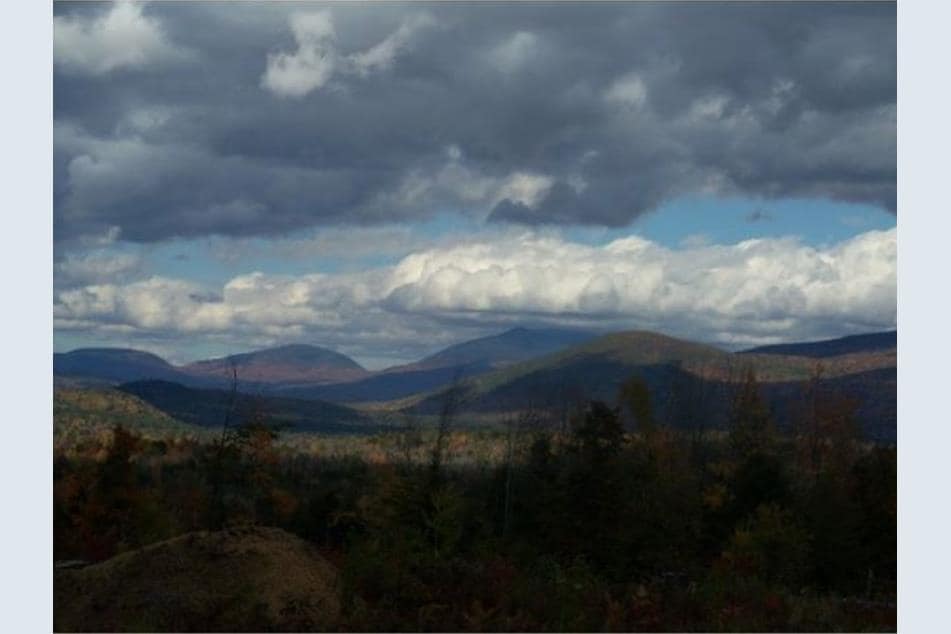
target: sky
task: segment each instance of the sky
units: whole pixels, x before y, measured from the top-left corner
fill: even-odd
[[[452,343],[521,325],[581,327],[601,332],[642,328],[731,348],[893,329],[896,323],[896,17],[893,3],[266,3],[56,3],[54,7],[54,346],[59,352],[86,346],[134,346],[182,362],[287,343],[309,343],[339,350],[372,369],[416,359]]]

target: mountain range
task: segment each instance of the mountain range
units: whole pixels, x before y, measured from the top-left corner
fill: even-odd
[[[884,349],[878,344],[883,337],[870,337],[867,350],[850,341],[847,354],[814,356],[755,352],[733,354],[711,346],[644,331],[630,331],[606,335],[552,354],[467,379],[458,386],[465,410],[489,415],[528,409],[566,411],[579,401],[594,399],[615,403],[621,383],[635,375],[649,387],[656,417],[688,426],[702,422],[710,428],[722,427],[727,421],[736,384],[743,379],[747,368],[754,370],[763,395],[780,425],[791,425],[808,381],[818,373],[824,391],[856,401],[859,426],[876,438],[894,438],[896,414],[896,348]],[[408,404],[409,410],[423,415],[437,413],[445,402],[446,393],[437,391]],[[823,342],[833,349],[840,343]]]
[[[764,346],[731,353],[712,346],[645,331],[630,331],[600,335],[580,330],[515,328],[506,332],[456,344],[413,363],[370,372],[345,355],[319,346],[296,344],[175,366],[155,355],[129,349],[82,349],[54,355],[54,373],[57,385],[112,384],[184,422],[205,426],[220,421],[232,370],[238,375],[238,390],[267,399],[267,408],[300,430],[328,431],[374,426],[359,410],[395,411],[424,416],[437,412],[450,384],[465,394],[463,411],[497,417],[528,407],[557,409],[583,398],[615,402],[620,384],[634,374],[646,382],[659,417],[686,423],[703,416],[712,428],[724,424],[731,391],[747,367],[753,368],[779,423],[788,423],[807,380],[818,373],[825,388],[856,400],[861,425],[877,437],[894,438],[897,334],[893,331],[846,337],[832,340]]]
[[[331,385],[280,387],[280,394],[301,398],[316,398],[342,402],[391,401],[430,391],[462,379],[505,367],[566,348],[593,338],[593,333],[578,330],[514,328],[500,334],[480,338],[453,345],[413,363],[392,367],[358,381],[340,383]]]
[[[148,379],[170,381],[197,388],[227,388],[231,385],[233,373],[242,389],[298,398],[325,399],[342,402],[387,401],[438,388],[458,378],[476,375],[562,349],[595,337],[592,333],[577,330],[516,328],[499,334],[456,344],[413,363],[396,366],[376,372],[368,371],[350,357],[330,349],[308,344],[287,345],[174,366],[153,353],[117,348],[88,348],[54,354],[54,376],[71,384],[117,384]]]
[[[757,353],[789,355],[819,358],[836,356],[853,353],[861,353],[890,350],[897,348],[897,331],[887,331],[889,332],[872,333],[848,336],[840,338],[812,342],[780,344],[761,346],[742,351],[744,353]]]

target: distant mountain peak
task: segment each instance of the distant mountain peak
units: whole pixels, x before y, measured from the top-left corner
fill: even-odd
[[[63,358],[68,357],[89,356],[96,355],[118,357],[131,357],[143,359],[148,359],[162,364],[169,365],[167,361],[155,354],[150,352],[131,348],[117,347],[88,347],[75,349],[64,353],[54,353]]]
[[[212,359],[199,361],[187,365],[184,369],[191,374],[202,376],[216,376],[229,371],[232,365],[238,368],[241,380],[259,382],[333,382],[359,379],[368,374],[366,370],[350,357],[330,349],[309,344],[295,343]]]
[[[82,348],[64,353],[55,353],[53,359],[54,375],[92,378],[110,382],[121,382],[139,379],[164,379],[175,380],[180,378],[179,371],[159,356],[149,352],[126,348],[98,347],[100,348]]]

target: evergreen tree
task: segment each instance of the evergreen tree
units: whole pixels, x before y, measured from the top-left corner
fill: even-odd
[[[737,456],[743,457],[758,453],[768,453],[772,448],[775,441],[775,430],[768,407],[761,396],[758,383],[753,368],[749,367],[741,384],[734,397],[730,420],[730,443]]]

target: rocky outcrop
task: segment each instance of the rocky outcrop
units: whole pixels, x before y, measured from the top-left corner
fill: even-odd
[[[58,569],[54,576],[54,627],[56,631],[324,631],[334,629],[340,613],[335,570],[310,543],[277,528],[244,527],[221,531],[191,533],[117,556],[109,560],[77,569]]]

